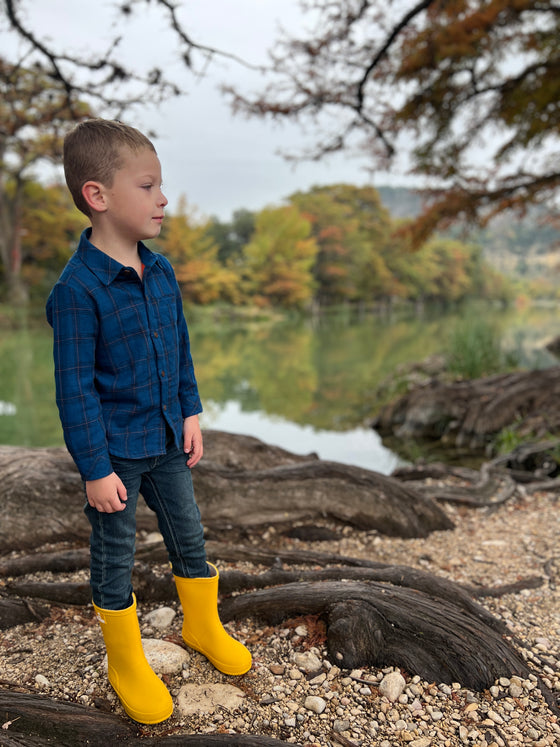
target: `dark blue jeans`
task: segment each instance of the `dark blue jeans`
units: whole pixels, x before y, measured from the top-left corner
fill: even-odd
[[[208,570],[200,512],[195,500],[190,470],[186,465],[187,455],[172,444],[165,455],[142,459],[124,459],[111,457],[114,470],[123,482],[127,490],[126,508],[120,512],[110,513],[101,513],[87,503],[84,509],[92,528],[90,539],[90,571],[93,602],[100,608],[113,610],[124,609],[132,605],[132,586],[131,577],[134,560],[136,529],[136,509],[139,492],[143,496],[149,508],[154,511],[167,549],[173,572],[176,576],[197,578],[208,576]]]

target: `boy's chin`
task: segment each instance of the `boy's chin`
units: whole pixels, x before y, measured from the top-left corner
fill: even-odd
[[[155,238],[160,235],[161,229],[161,225],[156,225],[158,226],[153,226],[152,230],[148,231],[146,231],[144,236],[143,236],[141,240],[147,240]]]

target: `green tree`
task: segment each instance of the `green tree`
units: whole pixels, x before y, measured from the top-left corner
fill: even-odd
[[[311,235],[311,226],[294,205],[276,208],[268,208],[257,214],[253,238],[245,248],[245,259],[244,274],[246,289],[255,302],[262,305],[275,305],[291,308],[302,308],[311,301],[313,290],[313,281],[312,268],[317,251],[317,245]]]
[[[401,255],[402,278],[407,288],[407,297],[416,301],[434,301],[449,304],[460,302],[470,298],[481,298],[505,300],[510,292],[509,286],[501,276],[490,268],[483,258],[480,246],[464,243],[456,239],[436,235],[417,252]]]
[[[299,38],[284,32],[273,51],[271,68],[262,92],[250,96],[229,88],[234,108],[252,116],[299,121],[313,136],[311,142],[304,143],[300,157],[321,158],[333,152],[360,148],[371,160],[372,169],[409,171],[434,188],[433,199],[410,227],[416,246],[435,230],[459,218],[484,222],[500,211],[546,202],[558,217],[557,195],[560,184],[559,134],[560,128],[560,17],[556,0],[406,0],[396,5],[377,0],[309,0],[303,7],[313,21]]]
[[[237,300],[237,276],[218,262],[217,256],[218,248],[209,235],[207,222],[198,220],[193,210],[189,210],[185,196],[181,195],[176,214],[167,217],[157,244],[173,263],[178,283],[182,289],[187,302],[202,304],[210,303],[224,298],[228,300]]]
[[[211,218],[207,228],[207,233],[218,246],[218,259],[222,265],[230,265],[240,263],[245,245],[249,243],[254,232],[255,224],[254,212],[244,209],[234,211],[231,222],[223,222],[215,217]]]

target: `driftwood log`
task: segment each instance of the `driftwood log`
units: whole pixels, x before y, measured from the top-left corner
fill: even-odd
[[[288,618],[312,614],[325,618],[327,625],[327,646],[331,661],[341,667],[351,669],[366,666],[386,667],[397,666],[408,672],[418,673],[424,680],[447,683],[460,682],[470,689],[481,691],[493,684],[496,678],[515,674],[528,678],[529,670],[523,659],[492,626],[487,625],[477,616],[435,593],[431,595],[416,589],[374,582],[325,581],[317,582],[298,581],[294,583],[232,597],[222,603],[221,616],[225,621],[247,616],[260,618],[271,624],[277,624]]]
[[[521,435],[541,437],[549,433],[560,434],[560,367],[553,367],[548,369],[501,374],[483,378],[448,383],[434,378],[425,385],[414,388],[394,402],[384,407],[371,425],[383,436],[393,436],[399,439],[437,440],[456,447],[464,446],[472,450],[482,450],[500,430],[522,422]]]
[[[205,432],[206,459],[193,472],[196,494],[205,527],[251,527],[329,517],[337,521],[395,536],[424,537],[432,531],[453,528],[453,523],[435,501],[394,479],[375,472],[337,463],[321,461],[312,456],[303,458],[249,437]],[[83,514],[84,495],[81,480],[70,456],[64,448],[30,449],[0,445],[0,554],[62,540],[86,540],[89,535],[89,525]],[[157,530],[154,514],[140,500],[137,515],[138,529]]]
[[[58,701],[47,697],[9,691],[0,689],[0,722],[10,725],[0,733],[0,746],[5,747],[43,747],[55,745],[59,747],[80,747],[85,744],[91,747],[111,747],[116,744],[121,745],[141,744],[153,747],[157,745],[161,747],[187,745],[194,747],[277,747],[288,744],[270,737],[239,734],[206,735],[202,734],[188,735],[167,735],[155,738],[143,737],[141,728],[128,719],[75,703]]]
[[[421,493],[426,493],[436,500],[460,504],[476,508],[495,508],[511,499],[519,488],[515,479],[504,469],[500,468],[492,462],[482,464],[480,471],[464,468],[449,468],[445,465],[436,463],[421,466],[401,467],[396,470],[393,476],[404,482],[409,484]],[[456,478],[456,484],[452,483]]]
[[[483,507],[494,509],[511,498],[516,492],[525,493],[538,491],[551,492],[560,492],[560,439],[548,439],[539,443],[528,442],[520,445],[510,452],[483,464],[479,470],[460,467],[452,467],[438,463],[400,467],[393,473],[393,477],[410,484],[419,492],[428,494],[436,500],[459,503],[473,507]]]

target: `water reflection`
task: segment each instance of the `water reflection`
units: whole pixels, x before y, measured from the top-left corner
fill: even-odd
[[[279,417],[272,417],[257,411],[247,413],[242,410],[239,402],[232,401],[219,405],[211,402],[205,404],[205,411],[201,417],[201,425],[206,428],[257,437],[269,444],[281,447],[294,453],[305,455],[314,453],[322,459],[336,461],[378,471],[384,474],[389,474],[404,461],[383,445],[379,436],[373,429],[364,427],[339,432],[315,429],[311,426],[302,426]]]
[[[17,411],[16,405],[10,402],[7,402],[0,400],[0,415],[5,415],[12,416],[16,415]]]
[[[250,328],[221,323],[210,329],[195,322],[191,327],[192,346],[203,402],[211,401],[222,407],[231,401],[239,402],[242,412],[255,412],[328,431],[347,431],[364,426],[375,414],[379,408],[378,389],[382,383],[392,380],[403,365],[420,361],[444,349],[449,331],[461,315],[436,313],[430,317],[407,319],[385,319],[370,317],[359,320],[323,319],[317,327],[305,322]],[[558,333],[555,309],[534,309],[525,311],[485,309],[485,317],[494,320],[510,350],[514,349],[522,364],[528,367],[543,367],[557,363],[542,347],[543,343]],[[462,315],[475,312],[464,310]]]

